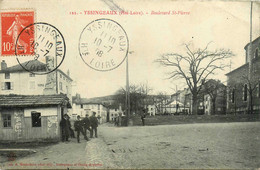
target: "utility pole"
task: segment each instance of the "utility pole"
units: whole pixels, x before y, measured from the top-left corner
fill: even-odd
[[[176,87],[176,115],[178,113],[177,100],[178,95],[177,90],[177,84]]]
[[[133,53],[133,51],[131,51],[127,53],[126,60],[126,107],[127,125],[128,127],[130,115],[130,97],[129,82],[129,72],[128,59],[128,55]]]
[[[248,49],[248,53],[249,65],[248,76],[249,82],[250,84],[252,80],[252,58],[253,60],[252,51],[252,14],[253,2],[251,1],[250,17],[250,43]],[[252,112],[251,107],[251,97],[248,98],[248,104],[247,102],[248,108],[248,113]],[[247,89],[249,86],[249,84],[248,84]]]
[[[129,86],[129,77],[128,62],[128,55],[127,53],[126,60],[126,111],[127,121],[127,125],[128,127],[130,112],[130,101]]]

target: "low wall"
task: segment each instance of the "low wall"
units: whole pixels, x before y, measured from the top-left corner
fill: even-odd
[[[199,123],[215,123],[234,122],[251,122],[260,121],[260,114],[241,114],[239,115],[175,115],[155,116],[147,116],[145,119],[145,125],[151,125],[149,126],[158,125],[176,124],[180,124]],[[142,124],[141,117],[139,116],[132,116],[131,118],[133,122],[133,126],[141,126]]]

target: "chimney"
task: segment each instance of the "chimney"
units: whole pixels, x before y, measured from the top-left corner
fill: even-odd
[[[2,59],[1,66],[1,70],[3,70],[7,68],[7,64],[4,59],[3,61]]]
[[[67,76],[70,77],[70,72],[68,68],[67,72]]]
[[[76,93],[76,99],[79,100],[80,100],[80,94]]]

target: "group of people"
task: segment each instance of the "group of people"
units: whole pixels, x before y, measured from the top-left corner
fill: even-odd
[[[93,112],[92,116],[89,117],[89,116],[87,113],[84,119],[83,117],[82,121],[81,118],[78,114],[77,119],[74,123],[74,130],[76,131],[77,135],[77,140],[79,144],[80,142],[80,132],[84,137],[84,139],[88,141],[89,139],[87,136],[87,131],[91,132],[90,133],[90,138],[93,138],[93,131],[95,134],[96,139],[98,136],[97,134],[98,120],[96,116],[96,112]],[[62,136],[62,141],[68,141],[69,137],[74,138],[75,138],[75,135],[70,122],[70,117],[66,114],[65,114],[62,119],[60,123]]]

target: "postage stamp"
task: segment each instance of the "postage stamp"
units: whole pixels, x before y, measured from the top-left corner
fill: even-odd
[[[79,45],[79,52],[82,59],[89,67],[98,71],[109,71],[114,69],[121,65],[128,53],[129,45],[129,41],[126,33],[122,26],[118,23],[110,19],[97,19],[88,24],[83,30],[80,36]]]
[[[22,67],[26,70],[35,74],[47,74],[52,72],[58,68],[62,63],[65,57],[66,49],[65,41],[63,36],[59,30],[54,26],[48,23],[38,22],[39,23],[34,23],[25,27],[19,34],[16,40],[15,45],[15,53],[17,60]],[[24,48],[18,43],[22,40],[28,45],[29,50],[23,50],[27,48]],[[30,54],[29,57],[24,57],[25,54]],[[29,38],[34,36],[34,39]]]
[[[15,55],[15,44],[18,36],[22,29],[31,24],[34,23],[35,15],[34,17],[34,12],[33,10],[31,11],[19,11],[5,12],[1,12],[1,56],[6,56]],[[29,44],[25,43],[29,41],[34,41],[34,35],[24,37],[20,37],[19,41],[17,42],[20,47],[19,51],[20,50],[24,52],[23,56],[24,55],[28,55],[32,52],[31,50],[33,49],[29,49]]]

